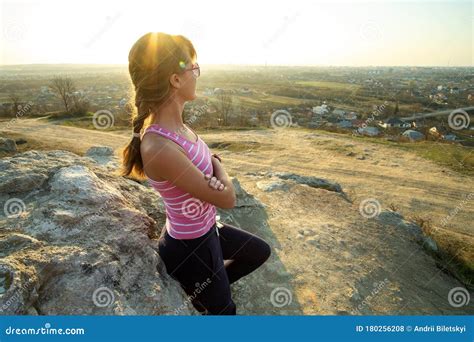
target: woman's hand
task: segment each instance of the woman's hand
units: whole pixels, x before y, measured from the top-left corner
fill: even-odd
[[[225,186],[224,184],[219,181],[216,177],[209,174],[206,174],[205,177],[206,180],[209,180],[209,185],[210,187],[220,191],[224,190]]]
[[[220,159],[216,158],[213,154],[211,157],[211,161],[214,169],[215,167],[216,169],[216,165],[220,165],[221,163]]]

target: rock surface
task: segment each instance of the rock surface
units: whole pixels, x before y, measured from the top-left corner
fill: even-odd
[[[167,314],[183,303],[184,293],[166,274],[156,250],[156,237],[165,218],[163,208],[153,190],[131,180],[114,176],[86,158],[64,151],[52,151],[44,153],[30,151],[0,161],[1,198],[5,214],[0,221],[0,242],[2,254],[0,261],[0,277],[3,281],[3,292],[0,297],[0,308],[3,314],[39,314],[43,315],[72,314]],[[190,313],[191,309],[185,308],[184,313]]]
[[[160,197],[146,182],[140,183],[115,175],[112,171],[117,161],[107,148],[94,148],[83,157],[64,151],[35,152],[31,151],[0,160],[0,197],[5,213],[0,219],[0,314],[174,315],[198,314],[190,305],[176,281],[168,277],[157,251],[157,241],[165,221],[164,207]],[[377,208],[375,218],[367,217],[372,211],[362,212],[358,204],[343,199],[342,185],[324,179],[283,172],[254,172],[232,179],[237,195],[237,205],[231,210],[219,210],[220,219],[262,237],[272,246],[272,256],[262,267],[232,285],[232,291],[238,314],[265,315],[333,314],[466,314],[473,311],[473,303],[455,307],[449,301],[450,291],[464,287],[461,283],[438,268],[432,257],[424,250],[435,250],[436,246],[426,240],[419,227],[404,220],[401,215]],[[257,184],[261,182],[280,182],[288,186],[287,190],[264,191]]]
[[[4,138],[0,138],[0,151],[9,152],[13,152],[17,151],[17,148],[15,140],[11,139]]]
[[[117,176],[109,171],[118,161],[106,147],[91,148],[84,158],[66,151],[35,152],[30,151],[0,160],[0,195],[5,214],[0,221],[0,314],[64,315],[75,314],[100,315],[179,315],[197,314],[177,282],[169,277],[158,254],[158,240],[166,218],[163,203],[158,193],[148,185]],[[222,221],[236,225],[256,234],[271,235],[264,206],[242,188],[236,177],[232,179],[237,195],[237,205],[231,210],[218,210]],[[254,273],[261,275],[232,286],[237,287],[235,301],[247,303],[250,299],[256,307],[269,307],[271,288],[266,279],[280,280],[274,273],[281,267],[275,257]],[[240,306],[241,313],[253,313],[252,308]],[[273,246],[274,242],[269,236],[269,243]]]

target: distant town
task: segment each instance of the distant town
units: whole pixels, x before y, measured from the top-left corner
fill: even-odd
[[[198,82],[198,98],[186,105],[185,118],[195,128],[240,127],[266,127],[297,126],[371,136],[382,136],[392,139],[404,139],[411,141],[430,139],[453,141],[471,145],[473,126],[469,119],[474,112],[474,67],[285,67],[267,66],[202,66],[202,76]],[[26,65],[0,67],[0,113],[1,117],[36,116],[46,116],[86,122],[94,112],[105,111],[113,116],[114,126],[124,128],[129,122],[130,114],[133,110],[133,93],[126,66],[120,65],[103,66],[97,65]]]

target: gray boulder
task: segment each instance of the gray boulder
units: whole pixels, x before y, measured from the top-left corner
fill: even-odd
[[[169,277],[158,253],[158,240],[166,219],[163,202],[158,193],[146,182],[141,183],[119,176],[114,172],[110,161],[103,163],[65,151],[51,151],[45,152],[30,151],[0,160],[0,198],[5,213],[0,218],[0,315],[198,315],[176,280]],[[260,268],[232,285],[234,299],[238,306],[237,314],[286,314],[297,311],[297,303],[290,304],[287,312],[271,304],[271,293],[277,286],[290,283],[289,273],[280,271],[284,268],[274,252],[269,260]],[[267,222],[266,207],[244,190],[236,178],[232,178],[237,196],[236,206],[230,210],[218,210],[221,220],[262,237],[272,246],[279,246]],[[89,156],[111,157],[108,148],[94,150]]]
[[[422,140],[426,137],[423,134],[417,131],[411,130],[405,130],[402,135],[405,137],[406,137],[412,141],[415,141]]]
[[[363,135],[370,136],[376,136],[380,134],[380,130],[376,127],[369,126],[365,127],[359,127],[357,130],[358,133]]]
[[[289,187],[285,182],[281,181],[260,181],[256,183],[257,187],[263,191],[268,192],[279,190],[287,191]]]
[[[145,315],[174,314],[176,308],[181,308],[180,314],[191,314],[197,312],[186,304],[185,294],[176,282],[168,277],[157,252],[157,240],[165,219],[163,208],[154,190],[128,179],[116,176],[85,158],[63,151],[38,152],[30,151],[0,161],[1,200],[5,215],[0,218],[0,243],[2,254],[0,260],[0,308],[1,314],[69,315],[73,314],[106,315],[141,314]]]
[[[0,151],[7,152],[16,152],[17,150],[17,146],[14,140],[6,138],[0,138]]]
[[[93,146],[86,151],[85,156],[90,158],[100,165],[104,166],[111,169],[115,169],[119,167],[119,159],[114,155],[114,151],[111,147],[105,146]]]

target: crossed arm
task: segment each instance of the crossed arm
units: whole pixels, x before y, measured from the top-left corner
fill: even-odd
[[[216,157],[212,156],[211,159],[214,173],[211,175],[204,175],[189,159],[185,154],[177,149],[172,142],[158,141],[155,145],[141,145],[141,152],[144,164],[145,172],[149,177],[163,178],[168,180],[176,186],[189,193],[194,197],[212,204],[220,208],[227,209],[234,208],[236,201],[236,197],[234,187],[222,165]]]
[[[223,167],[221,164],[220,158],[216,158],[214,155],[210,157],[212,162],[214,172],[213,175],[209,174],[205,174],[205,179],[209,181],[209,183],[208,183],[210,187],[216,190],[221,191],[225,189],[225,183],[226,179],[229,182],[228,176]]]

